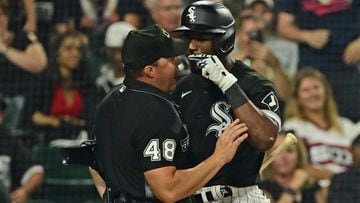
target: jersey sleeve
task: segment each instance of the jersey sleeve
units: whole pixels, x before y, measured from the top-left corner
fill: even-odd
[[[245,75],[238,82],[240,86],[245,92],[248,97],[255,106],[263,112],[270,118],[277,123],[280,131],[281,125],[281,115],[279,103],[273,84],[269,81],[257,74],[251,70],[249,70],[241,74]]]
[[[173,166],[177,167],[179,158],[183,157],[184,151],[184,139],[186,139],[186,134],[180,120],[175,113],[171,108],[163,108],[154,111],[150,109],[149,111],[143,112],[141,120],[148,121],[144,124],[144,128],[140,129],[145,133],[136,133],[143,136],[136,136],[137,149],[139,153],[140,157],[140,161],[144,171],[167,166]]]

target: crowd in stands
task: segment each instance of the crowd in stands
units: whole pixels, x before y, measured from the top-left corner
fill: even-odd
[[[182,12],[185,6],[194,0],[0,0],[0,201],[26,202],[34,192],[40,198],[46,196],[44,187],[48,186],[44,175],[45,163],[36,163],[31,155],[33,148],[38,145],[54,147],[54,141],[62,139],[78,142],[89,138],[97,105],[111,88],[121,83],[125,76],[121,59],[121,48],[128,32],[155,23],[170,33],[180,25]],[[283,119],[283,130],[279,134],[277,144],[284,138],[285,132],[291,131],[298,136],[300,142],[279,155],[263,174],[261,186],[273,202],[354,202],[359,201],[359,171],[360,96],[360,1],[340,0],[242,0],[217,0],[230,8],[236,20],[235,50],[231,53],[232,60],[240,60],[274,83],[280,102]],[[189,72],[187,57],[182,55],[182,63],[179,67],[179,78]]]

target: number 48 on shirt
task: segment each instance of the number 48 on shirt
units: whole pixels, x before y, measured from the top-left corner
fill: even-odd
[[[176,143],[174,139],[167,139],[160,143],[159,139],[151,139],[148,143],[146,147],[143,152],[143,156],[146,157],[150,157],[151,159],[151,161],[160,161],[162,160],[162,156],[165,160],[169,161],[173,161],[174,156],[176,147]]]

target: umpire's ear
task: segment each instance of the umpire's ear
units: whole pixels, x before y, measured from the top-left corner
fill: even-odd
[[[156,65],[155,67],[153,63],[152,65],[149,65],[145,66],[145,67],[143,71],[144,75],[149,78],[154,78],[156,75]]]

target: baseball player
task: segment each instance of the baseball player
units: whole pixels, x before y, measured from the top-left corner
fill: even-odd
[[[177,28],[177,32],[181,32],[190,42],[188,50],[192,54],[187,57],[192,61],[192,72],[177,84],[173,97],[179,108],[180,114],[192,140],[190,149],[197,164],[209,156],[224,129],[236,118],[247,124],[249,137],[245,143],[240,146],[233,160],[219,171],[201,190],[197,191],[193,198],[198,202],[270,202],[257,186],[259,175],[259,169],[262,163],[264,152],[273,145],[281,125],[279,106],[273,84],[239,61],[230,61],[228,54],[233,50],[235,33],[235,21],[229,10],[221,4],[208,1],[197,1],[186,7],[182,16],[181,27]]]
[[[144,29],[130,31],[124,43],[122,55],[126,75],[124,83],[111,90],[100,104],[96,118],[94,132],[97,140],[96,157],[101,175],[107,186],[106,200],[113,203],[122,202],[173,202],[189,196],[201,187],[228,162],[232,159],[239,145],[247,137],[246,130],[246,125],[236,120],[225,130],[216,145],[211,156],[200,164],[188,169],[189,166],[193,166],[188,156],[190,139],[168,94],[176,81],[177,66],[180,62],[176,57],[186,52],[187,45],[183,40],[171,38],[169,34],[157,25],[153,25]]]

